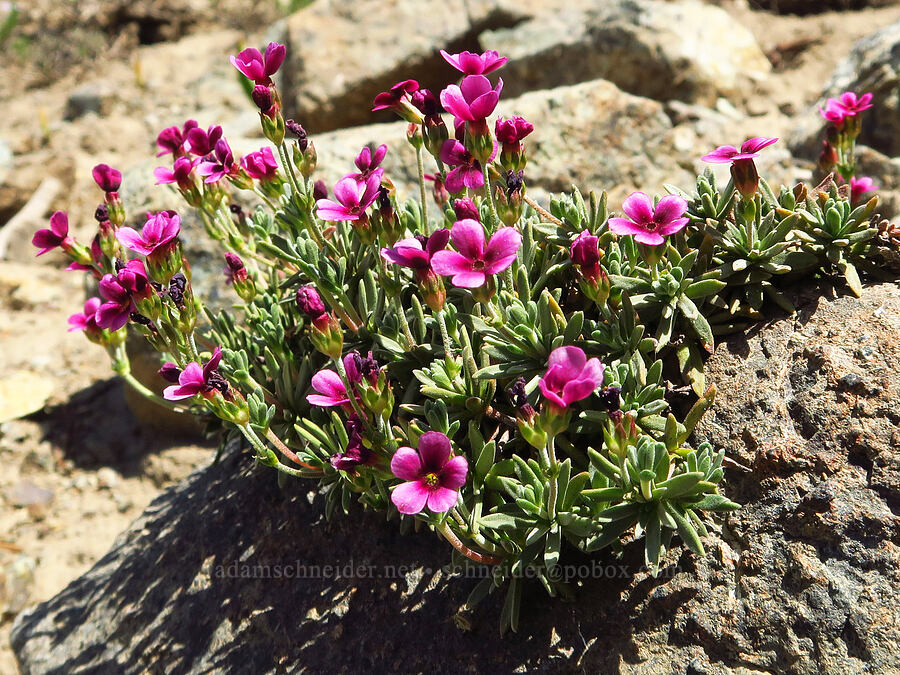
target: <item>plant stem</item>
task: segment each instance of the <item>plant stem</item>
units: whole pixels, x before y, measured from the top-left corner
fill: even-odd
[[[444,346],[445,356],[446,361],[452,360],[452,347],[446,323],[446,319],[443,310],[435,311],[435,315],[438,323],[442,341]]]
[[[491,188],[488,168],[487,164],[482,164],[482,172],[483,176],[492,218],[492,226],[495,227],[499,224],[499,219]]]
[[[466,547],[456,534],[452,530],[445,521],[438,526],[438,530],[451,545],[459,552],[466,557],[475,562],[486,564],[496,565],[502,563],[502,558],[480,553]]]
[[[421,204],[423,223],[425,227],[425,232],[430,234],[430,229],[428,225],[426,189],[424,175],[424,167],[422,149],[421,145],[416,146],[416,154]]]
[[[548,212],[535,201],[526,195],[523,195],[524,201],[537,211],[539,215],[540,215],[548,221],[561,227],[564,227],[564,223],[560,220]]]
[[[356,393],[354,385],[349,380],[342,358],[333,358],[337,371],[343,382],[347,392],[348,398],[354,411],[360,419],[367,427],[371,428],[371,423],[367,416],[362,410],[356,397]]]
[[[391,299],[391,301],[394,306],[400,320],[401,326],[405,339],[407,342],[407,349],[410,350],[416,345],[416,341],[412,335],[410,326],[401,303],[399,297],[395,295]]]
[[[301,460],[271,429],[266,429],[266,439],[270,441],[282,454],[296,464],[317,472],[322,472],[321,468],[316,467]]]

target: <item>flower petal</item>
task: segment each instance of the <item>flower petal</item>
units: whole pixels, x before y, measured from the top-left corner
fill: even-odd
[[[462,288],[479,288],[484,285],[487,279],[487,276],[483,271],[475,270],[454,274],[451,281],[455,286]]]
[[[316,391],[333,399],[346,399],[348,396],[345,386],[339,375],[334,370],[323,369],[314,374],[311,380],[311,385]]]
[[[485,240],[483,227],[479,222],[473,219],[463,219],[456,222],[451,229],[451,240],[455,248],[465,257],[472,261],[482,259],[484,254],[484,248]]]
[[[645,232],[644,228],[628,219],[619,217],[613,217],[608,219],[607,223],[609,230],[616,234],[621,236],[630,235],[634,235]]]
[[[400,513],[411,515],[419,513],[423,510],[430,494],[430,490],[425,485],[419,481],[412,481],[400,484],[393,491],[391,495],[391,500],[397,508]]]
[[[596,388],[593,381],[587,379],[583,380],[576,380],[568,382],[563,388],[562,397],[567,405],[584,399],[590,396]]]
[[[564,346],[553,350],[550,354],[548,360],[548,370],[555,366],[561,369],[560,373],[565,380],[577,378],[585,367],[587,358],[583,350],[574,346]]]
[[[443,107],[454,116],[465,121],[472,121],[472,117],[466,100],[461,91],[459,86],[451,84],[441,91],[440,100]]]
[[[147,256],[151,252],[153,247],[147,245],[141,234],[132,228],[128,227],[120,227],[116,232],[116,237],[119,242],[127,248]]]
[[[418,480],[422,475],[423,471],[422,462],[419,454],[413,449],[409,447],[401,447],[396,451],[391,460],[391,470],[394,475],[402,480],[413,481]]]
[[[652,221],[654,209],[652,200],[648,195],[639,191],[630,194],[623,202],[622,208],[625,213],[634,221],[639,224],[647,223]]]
[[[50,230],[57,236],[64,239],[68,234],[69,226],[66,212],[57,211],[52,214],[50,221]]]
[[[421,457],[423,470],[437,473],[444,467],[450,455],[451,449],[451,445],[448,438],[444,433],[430,431],[423,434],[420,438],[418,444],[418,452]]]
[[[436,252],[431,260],[431,268],[438,274],[444,276],[449,276],[463,274],[472,271],[472,262],[456,251],[444,250]]]
[[[634,238],[637,242],[650,245],[656,245],[663,244],[665,240],[663,236],[658,233],[641,230],[641,231],[634,233]]]
[[[685,217],[681,218],[678,218],[666,224],[661,226],[657,229],[657,233],[667,236],[681,231],[689,223],[689,218]]]
[[[427,497],[427,506],[433,512],[438,513],[442,513],[447,511],[455,505],[458,499],[458,490],[449,489],[444,487],[438,487],[433,489]]]
[[[454,456],[447,461],[442,470],[439,476],[441,486],[455,490],[461,488],[465,483],[468,472],[468,463],[465,457],[461,456]]]
[[[514,227],[503,227],[492,236],[485,251],[484,259],[486,263],[485,271],[490,274],[496,274],[508,268],[515,259],[522,242],[522,235]]]
[[[688,204],[686,200],[679,196],[675,195],[667,195],[660,200],[655,209],[653,220],[660,225],[664,225],[682,217],[687,210]]]

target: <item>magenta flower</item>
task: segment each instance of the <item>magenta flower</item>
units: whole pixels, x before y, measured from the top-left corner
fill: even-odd
[[[106,193],[117,192],[121,184],[122,179],[122,175],[120,171],[111,167],[106,164],[97,164],[92,171],[92,175],[96,183]]]
[[[215,183],[227,176],[234,175],[238,170],[238,166],[234,160],[233,154],[226,140],[224,138],[217,141],[215,147],[214,157],[200,163],[198,167],[198,172],[201,176],[205,176],[205,183]]]
[[[820,115],[827,121],[837,126],[841,126],[847,116],[846,112],[834,98],[828,99],[828,100],[824,109],[819,108]]]
[[[78,313],[71,315],[68,319],[68,323],[72,326],[68,330],[69,332],[81,330],[89,334],[96,334],[101,330],[96,321],[96,314],[101,304],[101,299],[97,297],[92,297],[85,302],[83,313]]]
[[[195,362],[188,363],[185,368],[178,376],[178,384],[164,388],[163,397],[167,400],[174,401],[189,398],[198,394],[205,396],[214,391],[220,391],[226,398],[231,399],[228,382],[218,373],[217,369],[222,357],[221,349],[216,347],[209,361],[203,366]]]
[[[833,105],[843,110],[845,117],[852,117],[872,107],[873,93],[866,93],[859,97],[854,93],[849,91],[844,93],[837,99],[828,99],[827,106]]]
[[[241,165],[246,172],[251,178],[264,182],[270,182],[277,179],[278,164],[270,147],[266,146],[258,151],[248,154],[242,158]]]
[[[499,79],[497,85],[493,87],[488,79],[482,75],[469,75],[464,78],[460,85],[451,84],[440,93],[440,100],[443,107],[457,118],[466,122],[483,121],[493,112],[499,100],[499,96],[503,86],[503,79]]]
[[[230,56],[230,61],[235,68],[245,76],[253,81],[258,85],[271,85],[271,77],[280,67],[285,59],[286,49],[284,45],[274,42],[269,42],[264,55],[256,48],[249,48],[242,51],[236,56]]]
[[[189,129],[186,133],[186,141],[192,154],[202,157],[208,155],[214,151],[219,140],[222,139],[223,133],[222,127],[218,125],[212,125],[206,130],[196,127]]]
[[[335,469],[353,473],[358,466],[370,463],[374,458],[374,452],[363,444],[361,434],[363,423],[356,414],[351,414],[344,425],[348,436],[348,443],[344,452],[333,455],[329,461]]]
[[[361,173],[356,174],[352,174],[355,179],[362,182],[366,182],[376,171],[381,171],[383,175],[383,169],[379,168],[387,153],[387,146],[382,144],[373,153],[368,146],[364,146],[355,160],[355,164]]]
[[[851,191],[851,203],[857,203],[864,194],[875,190],[879,189],[879,186],[874,184],[874,181],[869,177],[851,177],[849,183]]]
[[[573,263],[584,270],[593,270],[598,266],[599,260],[598,237],[591,235],[588,230],[584,230],[574,240],[570,250],[570,256]]]
[[[445,185],[448,191],[455,194],[462,192],[467,188],[475,190],[484,186],[484,178],[480,163],[469,152],[462,143],[457,140],[450,139],[444,142],[441,151],[441,160],[449,166],[454,167],[447,173]],[[496,152],[496,148],[490,159],[492,160]]]
[[[421,124],[423,120],[421,112],[411,103],[411,97],[419,88],[418,82],[414,80],[405,80],[393,85],[389,91],[378,93],[373,102],[372,112],[390,109],[400,117],[410,123]]]
[[[248,279],[249,274],[240,257],[230,252],[225,252],[224,256],[226,264],[224,272],[226,277],[226,283],[231,284],[244,282]]]
[[[488,276],[502,272],[509,267],[515,259],[522,240],[520,233],[513,227],[504,227],[497,230],[486,245],[483,227],[477,220],[463,219],[455,223],[451,229],[451,240],[458,251],[444,250],[435,252],[431,259],[431,264],[434,271],[443,276],[452,276],[452,284],[464,288],[479,288],[485,284]]]
[[[400,447],[391,459],[391,471],[398,478],[405,481],[396,487],[391,494],[392,501],[400,513],[413,515],[419,513],[427,506],[432,512],[439,513],[446,512],[456,504],[460,488],[465,484],[468,471],[468,464],[464,456],[451,457],[451,444],[447,436],[438,432],[430,431],[423,434],[419,439],[417,450],[407,447]]]
[[[633,235],[637,242],[650,245],[658,245],[664,243],[664,237],[678,232],[686,226],[689,219],[683,216],[689,207],[685,199],[675,195],[664,196],[655,207],[649,196],[642,192],[634,192],[623,201],[623,209],[630,219],[619,217],[608,218],[609,230],[619,235]]]
[[[357,221],[365,214],[366,209],[374,203],[378,196],[381,182],[381,174],[376,172],[363,183],[357,181],[352,174],[344,177],[338,181],[334,188],[335,201],[327,199],[321,199],[316,202],[318,217],[326,221]]]
[[[519,115],[510,119],[498,118],[495,124],[495,132],[498,141],[505,146],[512,146],[517,147],[523,139],[533,132],[534,126]]]
[[[543,395],[551,406],[564,410],[574,403],[588,397],[603,384],[604,364],[597,358],[588,359],[582,349],[572,346],[565,346],[552,350],[548,360],[548,369],[538,383]]]
[[[466,51],[456,54],[450,54],[444,50],[440,50],[441,56],[452,66],[465,75],[485,75],[498,69],[507,63],[508,58],[500,56],[498,52],[493,50],[487,50],[482,54],[478,54]]]
[[[467,219],[471,219],[480,221],[480,214],[477,207],[472,199],[468,198],[459,198],[454,201],[452,206],[457,220]]]
[[[410,268],[419,273],[426,273],[431,270],[431,260],[434,255],[445,248],[450,238],[450,230],[442,227],[427,238],[421,235],[414,238],[400,240],[391,248],[382,248],[381,254],[384,259],[397,265]]]
[[[127,322],[132,312],[136,312],[135,298],[143,298],[154,292],[149,283],[144,265],[142,260],[136,259],[128,262],[116,275],[106,274],[99,282],[100,295],[106,302],[100,305],[95,316],[96,323],[100,327],[114,331],[123,327]]]
[[[116,238],[127,248],[140,254],[148,256],[172,242],[178,235],[180,231],[180,217],[173,211],[163,211],[149,216],[140,233],[130,227],[120,227],[116,233]]]
[[[182,371],[174,362],[164,362],[160,369],[156,372],[166,381],[173,384],[178,384],[180,375]]]
[[[349,407],[350,401],[345,385],[338,373],[329,369],[324,369],[317,372],[311,379],[311,384],[317,393],[308,395],[307,400],[311,405],[323,407],[331,407],[338,406]],[[356,358],[360,355],[351,353],[344,356],[343,363],[349,381],[353,384],[359,384],[362,380],[362,375],[357,367]]]
[[[42,255],[58,247],[65,248],[74,242],[68,235],[69,226],[66,213],[61,211],[57,211],[50,217],[50,225],[49,229],[41,229],[35,232],[32,239],[32,244],[40,249],[36,256]]]
[[[174,126],[164,129],[158,134],[156,142],[161,149],[157,156],[162,156],[170,153],[176,156],[180,156],[185,150],[185,144],[187,141],[187,135],[190,130],[198,127],[198,123],[194,120],[187,120],[181,128]]]
[[[172,170],[165,167],[156,167],[153,173],[157,180],[155,185],[176,183],[181,190],[188,190],[195,186],[192,176],[193,169],[200,160],[192,160],[184,156],[176,158]]]
[[[726,145],[717,147],[713,152],[701,157],[702,161],[709,163],[730,163],[739,160],[752,159],[758,156],[760,151],[766,147],[773,144],[780,139],[775,138],[755,137],[749,139],[744,142],[739,150],[735,147]]]

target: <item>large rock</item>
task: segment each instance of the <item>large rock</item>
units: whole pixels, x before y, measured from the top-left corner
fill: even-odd
[[[403,79],[418,79],[423,86],[441,88],[454,79],[453,70],[439,55],[439,49],[477,49],[477,37],[483,30],[514,24],[527,16],[511,2],[502,0],[359,0],[349,3],[338,0],[319,0],[288,19],[288,59],[284,68],[287,112],[293,115],[311,131],[317,132],[390,119],[390,113],[375,115],[370,112],[375,95]]]
[[[608,189],[613,196],[621,196],[634,189],[661,190],[664,181],[691,187],[694,180],[689,171],[677,168],[686,148],[676,146],[672,124],[660,103],[625,93],[606,80],[595,80],[575,85],[528,93],[514,99],[501,99],[497,113],[506,116],[521,115],[533,123],[536,129],[526,140],[528,159],[526,181],[531,188],[553,192],[568,190],[575,184],[585,189]],[[347,129],[314,136],[321,176],[330,187],[341,176],[353,170],[353,158],[366,143],[385,143],[390,148],[384,163],[388,175],[401,189],[401,197],[418,196],[414,152],[406,140],[404,123],[396,122]],[[434,164],[426,153],[426,173],[435,170]]]
[[[744,505],[707,539],[708,557],[700,558],[675,548],[658,580],[641,571],[641,544],[626,546],[621,558],[567,559],[577,580],[574,604],[546,597],[539,587],[526,592],[518,636],[497,637],[500,598],[487,599],[461,630],[451,620],[476,580],[450,577],[442,567],[450,558],[447,545],[424,533],[401,535],[396,525],[356,508],[325,524],[321,497],[304,497],[298,483],[282,494],[271,471],[250,471],[247,456],[233,453],[160,496],[93,569],[54,598],[17,617],[12,642],[24,674],[55,672],[390,672],[581,672],[751,674],[889,673],[900,669],[900,589],[900,435],[898,431],[900,291],[895,285],[867,287],[861,299],[819,297],[818,291],[798,297],[799,314],[722,343],[707,365],[710,379],[719,385],[720,398],[699,431],[750,470],[729,469],[725,492]]]
[[[886,26],[855,44],[848,56],[837,65],[821,96],[820,105],[829,97],[836,97],[847,90],[862,94],[869,91],[873,94],[873,107],[863,113],[863,127],[859,141],[891,157],[900,156],[900,20]],[[815,111],[811,109],[792,132],[791,145],[797,154],[813,159],[821,148],[822,130],[824,123]]]
[[[771,66],[749,31],[723,10],[695,0],[664,1],[660,0],[614,0],[609,2],[566,2],[552,11],[540,12],[532,19],[519,25],[486,33],[481,38],[483,47],[495,49],[511,59],[502,73],[508,92],[520,92],[600,78],[609,79],[628,92],[661,100],[680,99],[711,104],[720,96],[741,100],[753,89],[747,85],[769,74]]]

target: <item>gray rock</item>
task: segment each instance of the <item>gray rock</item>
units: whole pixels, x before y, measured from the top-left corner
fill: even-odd
[[[511,94],[600,78],[611,80],[625,91],[661,100],[678,99],[713,104],[720,95],[740,100],[749,82],[766,77],[772,68],[750,32],[723,10],[695,0],[668,2],[657,0],[615,0],[601,3],[591,1],[567,2],[551,11],[541,11],[532,19],[519,25],[485,33],[481,38],[483,47],[497,50],[511,59],[501,74]]]
[[[744,505],[707,538],[708,557],[700,558],[675,548],[658,580],[641,571],[642,545],[627,544],[621,557],[568,558],[576,575],[574,604],[547,598],[540,587],[527,589],[518,636],[497,637],[500,598],[492,596],[455,628],[452,618],[477,580],[453,578],[442,568],[450,559],[447,545],[424,533],[401,535],[395,524],[355,507],[326,524],[321,497],[306,499],[306,486],[294,483],[281,493],[271,472],[250,470],[248,456],[234,452],[161,495],[92,569],[52,599],[17,617],[11,641],[24,675],[53,672],[387,672],[580,672],[752,674],[888,673],[900,670],[898,604],[900,600],[900,435],[896,410],[900,381],[895,365],[900,355],[900,289],[890,284],[867,288],[862,298],[824,298],[820,288],[796,297],[799,314],[722,342],[707,364],[709,378],[719,385],[720,398],[697,434],[725,448],[750,471],[728,469],[725,492]],[[838,381],[851,371],[881,388],[860,393],[844,391]]]
[[[91,113],[101,116],[109,113],[113,104],[115,97],[113,90],[109,85],[101,81],[93,81],[81,85],[70,93],[66,103],[64,119],[68,121],[72,121]]]
[[[821,96],[820,105],[829,97],[835,97],[847,90],[861,94],[869,92],[874,94],[873,107],[863,113],[863,129],[858,141],[892,157],[900,155],[900,20],[884,27],[856,43],[848,56],[837,65]],[[814,108],[801,118],[806,121],[795,128],[791,136],[791,146],[795,153],[813,160],[821,148],[822,129],[824,124]]]
[[[389,3],[378,0],[360,0],[350,3],[333,0],[319,0],[288,19],[288,57],[284,68],[285,104],[288,116],[293,116],[313,133],[392,119],[391,113],[374,114],[370,112],[373,98],[400,80],[417,79],[424,87],[441,88],[456,78],[453,69],[439,56],[438,49],[478,49],[477,36],[486,29],[512,25],[526,17],[515,3],[504,0],[395,0]]]

